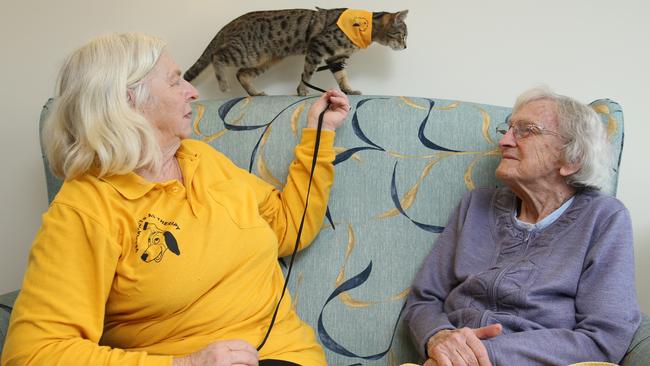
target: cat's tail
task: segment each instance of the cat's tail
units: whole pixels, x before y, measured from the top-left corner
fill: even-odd
[[[184,73],[183,78],[189,82],[196,78],[210,63],[211,54],[209,46],[194,64]]]
[[[224,92],[226,92],[230,90],[229,84],[224,72],[224,69],[229,63],[224,61],[224,56],[221,48],[215,50],[217,44],[222,44],[219,32],[204,51],[197,61],[184,73],[183,78],[189,82],[196,78],[211,62],[214,67],[215,75],[219,84],[220,89]]]

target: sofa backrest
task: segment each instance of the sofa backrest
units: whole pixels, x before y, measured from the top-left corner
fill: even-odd
[[[389,365],[417,361],[418,357],[400,320],[401,311],[411,280],[464,192],[473,188],[499,186],[493,172],[500,158],[494,126],[507,119],[511,108],[448,100],[390,96],[351,96],[352,110],[346,123],[336,134],[336,177],[329,204],[329,216],[313,245],[298,254],[289,287],[299,315],[315,329],[331,365]],[[195,120],[193,125],[194,137],[208,142],[245,169],[249,169],[273,185],[281,188],[313,98],[278,96],[198,101],[193,104]],[[617,102],[604,99],[591,103],[607,126],[615,161],[619,162],[623,144],[623,114]],[[45,165],[50,202],[58,190],[61,182],[52,176]],[[617,170],[614,175],[611,194],[615,194]]]

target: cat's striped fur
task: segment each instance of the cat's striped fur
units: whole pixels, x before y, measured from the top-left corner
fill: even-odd
[[[348,94],[360,94],[360,92],[352,89],[349,84],[344,66],[350,55],[358,49],[335,24],[344,9],[319,9],[315,10],[295,9],[250,12],[239,17],[222,28],[210,43],[197,61],[184,74],[185,80],[191,81],[212,62],[221,91],[229,91],[229,86],[224,73],[226,68],[231,67],[237,68],[237,78],[249,95],[265,95],[251,84],[251,80],[285,57],[293,55],[305,55],[305,63],[302,78],[297,89],[298,95],[307,95],[307,89],[302,80],[309,82],[318,65],[324,61],[328,65],[341,65],[331,69],[342,91]],[[406,48],[407,27],[404,21],[408,10],[395,13],[379,12],[373,13],[372,28],[372,41],[399,50]]]

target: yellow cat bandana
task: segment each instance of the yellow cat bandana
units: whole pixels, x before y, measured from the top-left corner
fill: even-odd
[[[364,10],[350,9],[346,9],[339,18],[336,24],[344,33],[357,47],[366,48],[370,45],[372,41],[371,37],[372,33],[372,12]]]

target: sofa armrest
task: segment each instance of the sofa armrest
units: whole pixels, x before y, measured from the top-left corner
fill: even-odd
[[[5,339],[7,332],[11,310],[18,294],[18,291],[12,292],[0,295],[0,356],[2,352]]]
[[[640,366],[647,365],[650,358],[650,317],[646,314],[642,314],[642,321],[635,335],[626,355],[622,361],[621,366]]]

